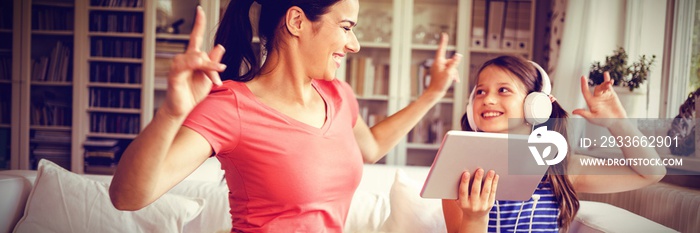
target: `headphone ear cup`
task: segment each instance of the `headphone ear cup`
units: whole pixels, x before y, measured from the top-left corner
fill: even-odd
[[[534,92],[529,94],[525,99],[523,108],[524,110],[524,116],[527,122],[532,125],[536,125],[541,124],[547,121],[552,112],[552,104],[549,96],[541,92]]]
[[[467,105],[466,110],[467,117],[468,123],[471,129],[476,132],[478,130],[475,123],[474,118],[473,108],[470,99],[470,103]]]

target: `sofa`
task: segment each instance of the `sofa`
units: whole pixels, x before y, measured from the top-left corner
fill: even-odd
[[[139,211],[118,211],[110,204],[106,191],[112,177],[104,175],[80,175],[69,172],[50,162],[42,159],[38,171],[20,170],[0,170],[0,232],[55,232],[229,232],[231,227],[227,195],[228,191],[218,161],[212,158],[208,160],[192,174],[155,202]],[[346,223],[345,232],[445,232],[440,200],[419,198],[419,191],[430,168],[424,167],[373,165],[365,165],[362,180],[353,198]],[[600,202],[582,201],[580,210],[569,232],[672,232],[676,231],[620,208]]]

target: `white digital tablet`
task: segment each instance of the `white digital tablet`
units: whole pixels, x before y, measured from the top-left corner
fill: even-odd
[[[424,198],[457,199],[458,195],[458,189],[462,173],[467,169],[472,175],[479,167],[486,171],[493,170],[500,176],[496,196],[496,200],[529,200],[547,170],[548,165],[538,165],[536,161],[528,148],[528,135],[521,135],[463,131],[452,131],[448,132],[444,137],[442,143],[429,172],[420,195]]]

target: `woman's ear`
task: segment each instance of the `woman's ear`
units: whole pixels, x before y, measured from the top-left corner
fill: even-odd
[[[302,9],[297,6],[293,6],[288,9],[285,18],[285,26],[287,30],[291,35],[295,36],[299,36],[302,29],[302,27],[303,23],[306,18],[304,13]]]

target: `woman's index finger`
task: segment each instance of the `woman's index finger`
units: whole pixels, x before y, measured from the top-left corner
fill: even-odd
[[[197,6],[196,14],[194,23],[192,31],[190,35],[190,41],[188,46],[188,50],[198,51],[202,44],[204,31],[205,31],[206,21],[205,15],[203,10],[201,6]]]

